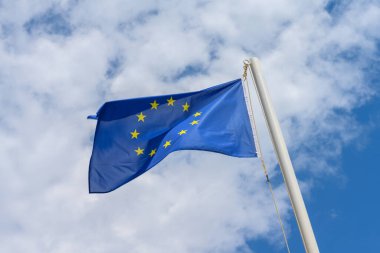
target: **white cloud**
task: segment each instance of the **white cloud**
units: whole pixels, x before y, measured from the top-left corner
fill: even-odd
[[[154,1],[107,1],[55,1],[53,5],[43,1],[0,2],[0,176],[3,180],[0,186],[0,252],[7,252],[151,252],[231,252],[244,245],[246,239],[280,237],[280,231],[258,161],[198,152],[176,152],[146,174],[114,192],[104,195],[88,195],[87,190],[87,170],[95,122],[85,120],[86,116],[95,112],[104,100],[196,90],[236,78],[241,74],[242,60],[254,54],[261,57],[265,75],[289,145],[292,149],[296,167],[308,173],[308,181],[326,173],[337,173],[331,161],[337,162],[342,146],[357,136],[361,127],[350,117],[350,111],[371,96],[370,86],[365,83],[363,68],[376,49],[375,42],[379,37],[375,24],[379,23],[379,7],[376,2],[360,1],[345,6],[336,17],[331,17],[319,1],[266,1],[239,1],[166,1],[161,3]],[[52,10],[61,14],[72,31],[70,36],[50,33],[45,28],[29,35],[23,24]],[[283,215],[291,218],[290,205],[281,185],[276,190]],[[268,163],[274,165],[273,154],[265,134],[264,122],[258,117]],[[118,59],[118,69],[110,79],[106,74],[114,60]],[[199,73],[187,76],[184,72],[188,66],[201,66]],[[305,184],[305,191],[310,191],[310,185]],[[361,19],[353,21],[360,13]]]

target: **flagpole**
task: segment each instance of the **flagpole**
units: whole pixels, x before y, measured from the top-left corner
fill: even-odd
[[[319,253],[318,247],[308,214],[302,196],[290,158],[280,126],[278,119],[275,112],[267,89],[265,85],[263,77],[261,73],[260,61],[256,58],[251,59],[249,64],[254,80],[255,87],[260,101],[270,135],[284,179],[286,186],[297,222],[306,252],[309,253]]]

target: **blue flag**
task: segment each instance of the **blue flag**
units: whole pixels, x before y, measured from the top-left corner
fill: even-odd
[[[200,91],[187,93],[112,101],[104,104],[93,118],[97,119],[97,123],[91,159],[89,169],[89,193],[105,193],[113,190],[141,175],[165,158],[169,153],[179,150],[202,150],[216,152],[235,157],[257,157],[252,131],[244,97],[242,82],[238,79]]]

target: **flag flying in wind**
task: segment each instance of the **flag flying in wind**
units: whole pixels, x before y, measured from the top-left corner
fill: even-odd
[[[92,154],[89,169],[89,193],[105,193],[113,190],[141,175],[165,158],[169,153],[179,150],[200,150],[211,151],[237,157],[257,157],[251,126],[245,102],[241,78],[196,92],[113,101],[105,103],[99,110],[96,116],[88,116],[97,119],[97,123]]]

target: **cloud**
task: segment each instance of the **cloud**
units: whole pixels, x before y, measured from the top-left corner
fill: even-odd
[[[70,36],[72,32],[72,29],[69,24],[66,17],[58,11],[53,9],[50,9],[41,15],[34,17],[26,23],[24,25],[25,30],[30,34],[40,33],[53,34],[65,36]]]
[[[281,236],[263,174],[256,160],[231,158],[203,152],[176,152],[148,173],[114,192],[106,195],[88,195],[87,190],[87,170],[95,124],[84,119],[94,113],[105,100],[198,90],[219,83],[237,78],[241,73],[242,61],[246,56],[258,55],[262,60],[264,73],[298,172],[306,179],[302,188],[312,195],[312,182],[325,174],[339,174],[339,157],[342,147],[361,134],[361,125],[351,116],[351,111],[367,101],[373,95],[373,89],[367,81],[364,71],[375,58],[380,8],[375,1],[360,1],[326,7],[318,1],[266,1],[233,1],[167,1],[160,3],[153,1],[68,1],[2,2],[0,12],[0,175],[3,181],[0,187],[0,252],[123,252],[127,249],[131,252],[232,252],[238,249],[249,251],[248,240],[267,239],[281,248]],[[274,157],[262,118],[258,112],[259,130],[271,175],[276,176]],[[276,192],[284,218],[291,218],[291,209],[282,185],[277,185]],[[350,17],[361,17],[359,21]]]

